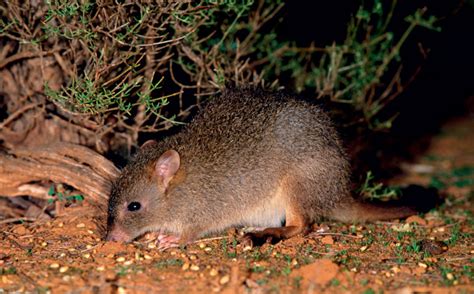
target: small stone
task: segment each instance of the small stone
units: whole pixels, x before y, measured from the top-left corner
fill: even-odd
[[[419,262],[418,265],[418,266],[426,269],[428,266],[427,264]]]
[[[428,253],[432,255],[438,255],[443,253],[447,251],[448,247],[444,242],[426,239],[420,242],[421,250]]]
[[[328,245],[333,245],[334,243],[334,241],[332,237],[330,236],[324,236],[321,240],[322,243]]]
[[[248,245],[244,247],[243,250],[244,252],[252,250],[252,247]]]
[[[115,260],[118,262],[124,262],[125,261],[125,257],[119,257]]]
[[[190,270],[195,271],[199,271],[200,269],[201,268],[197,265],[191,265],[190,268]]]
[[[59,268],[59,264],[57,263],[52,263],[50,266],[50,268],[54,269]]]
[[[183,272],[184,271],[189,269],[190,265],[189,263],[184,263],[182,267]]]
[[[218,272],[217,270],[213,268],[214,269],[211,269],[209,273],[211,277],[217,276]]]
[[[66,273],[64,272],[68,271],[69,267],[68,266],[64,266],[60,268],[59,269],[60,274],[61,273]]]
[[[230,280],[230,276],[228,275],[226,275],[222,277],[219,281],[220,284],[222,285],[227,284]]]
[[[75,226],[78,228],[84,228],[85,226],[85,224],[84,223],[80,223]]]

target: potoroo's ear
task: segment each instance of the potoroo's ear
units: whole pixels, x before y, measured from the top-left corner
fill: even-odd
[[[147,149],[156,145],[158,143],[154,140],[147,140],[146,142],[141,145],[140,150],[142,150]]]
[[[176,151],[171,149],[163,153],[157,161],[155,165],[155,173],[158,179],[159,184],[163,190],[167,189],[171,180],[174,176],[178,170],[180,166],[180,154]]]

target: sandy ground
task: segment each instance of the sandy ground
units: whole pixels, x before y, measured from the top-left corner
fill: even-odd
[[[312,234],[293,238],[276,244],[249,249],[238,245],[238,232],[230,231],[222,236],[197,242],[185,248],[177,248],[161,252],[156,249],[153,242],[143,239],[128,245],[103,242],[103,216],[97,216],[85,204],[75,205],[65,209],[61,216],[49,221],[30,223],[10,223],[0,225],[0,292],[77,293],[150,293],[154,292],[247,293],[321,293],[474,293],[474,241],[473,237],[474,159],[474,119],[459,119],[448,124],[432,140],[429,150],[414,163],[402,165],[407,174],[393,180],[393,184],[412,183],[437,186],[447,198],[442,206],[422,216],[414,216],[404,221],[380,222],[371,224],[355,225],[326,222],[317,224]]]

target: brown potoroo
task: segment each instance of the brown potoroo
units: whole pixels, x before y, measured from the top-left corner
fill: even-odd
[[[233,89],[210,101],[203,111],[179,133],[156,143],[146,143],[125,168],[113,187],[109,201],[107,240],[129,241],[146,232],[155,231],[179,237],[181,243],[187,243],[205,235],[222,231],[233,226],[265,227],[265,230],[245,235],[246,240],[275,238],[279,239],[288,238],[307,231],[311,224],[323,217],[345,222],[357,222],[405,217],[417,212],[409,207],[386,207],[357,201],[351,195],[349,188],[350,167],[336,131],[327,115],[315,105],[283,94],[251,89]]]

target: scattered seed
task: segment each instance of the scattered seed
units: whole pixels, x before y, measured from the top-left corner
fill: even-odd
[[[205,244],[201,242],[202,243],[199,243],[198,247],[199,245],[199,248],[203,249],[207,246]]]
[[[124,265],[128,266],[132,264],[133,264],[133,260],[127,260],[129,261],[125,261],[124,264]]]
[[[119,257],[115,260],[118,262],[124,262],[125,261],[125,257]]]
[[[118,286],[117,291],[119,294],[123,294],[127,293],[125,289],[126,288],[120,287],[119,288]]]
[[[42,247],[46,247],[47,245],[47,243],[46,242],[42,242],[41,245]]]
[[[226,275],[222,277],[219,281],[220,284],[223,285],[229,282],[230,280],[230,276],[228,275]]]
[[[57,263],[52,263],[50,266],[50,268],[54,269],[59,268],[59,264]]]
[[[211,247],[207,247],[203,249],[205,250],[203,251],[208,252],[212,251],[212,248]]]
[[[89,244],[87,244],[86,247],[86,249],[90,250],[93,246]]]
[[[191,260],[196,260],[197,258],[198,257],[194,255],[190,255],[189,258]]]
[[[149,255],[145,254],[144,257],[146,260],[150,260],[153,258]]]
[[[90,234],[94,234],[94,231],[90,230],[88,230],[86,231]]]
[[[71,278],[72,277],[68,275],[64,275],[66,276],[63,276],[62,280],[66,282],[70,282]]]
[[[84,228],[85,226],[85,224],[84,223],[80,223],[75,226],[78,228]]]
[[[453,280],[454,278],[453,274],[452,273],[448,273],[447,272],[446,277],[448,280]]]
[[[62,222],[58,224],[58,227],[61,228],[64,226],[64,222],[63,224]]]
[[[65,257],[67,255],[65,253],[61,253],[60,256],[61,257]]]
[[[84,254],[83,257],[87,259],[90,258],[91,255],[88,253]]]
[[[149,243],[147,247],[150,249],[152,249],[156,248],[156,246],[154,242],[150,242],[152,243]]]
[[[367,250],[368,246],[362,246],[360,249],[361,252],[363,252]]]
[[[99,266],[98,268],[97,266],[97,271],[104,271],[105,269],[105,267],[103,266]]]

